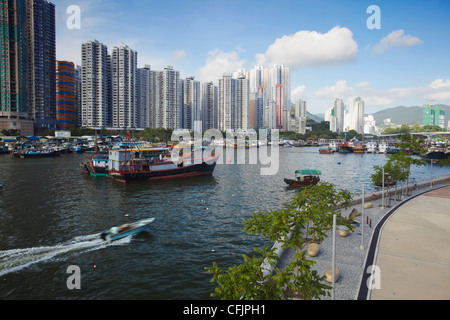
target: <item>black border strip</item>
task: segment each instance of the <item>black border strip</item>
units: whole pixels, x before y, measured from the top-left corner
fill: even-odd
[[[431,189],[424,191],[402,202],[393,208],[382,218],[374,229],[371,241],[370,246],[367,253],[366,262],[363,269],[363,275],[361,281],[359,291],[356,300],[368,300],[369,289],[367,285],[367,282],[371,274],[365,272],[369,267],[375,264],[376,257],[380,236],[381,231],[389,218],[402,206],[412,200],[427,193],[438,190],[443,188],[447,188],[449,186],[442,186]]]

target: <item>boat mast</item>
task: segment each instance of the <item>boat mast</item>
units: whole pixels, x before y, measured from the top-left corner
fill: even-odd
[[[95,152],[97,155],[98,151],[97,136],[97,129],[95,129]]]

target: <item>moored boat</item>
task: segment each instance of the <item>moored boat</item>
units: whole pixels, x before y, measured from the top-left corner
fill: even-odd
[[[321,148],[320,150],[319,148],[319,153],[322,154],[332,154],[335,152],[330,148]]]
[[[430,149],[427,154],[425,154],[422,158],[423,160],[431,162],[432,161],[434,161],[445,160],[448,156],[450,154],[446,153],[446,150],[442,148],[430,148]]]
[[[108,153],[98,153],[92,157],[89,162],[80,164],[84,169],[86,173],[90,174],[91,176],[100,177],[104,176],[109,175],[108,168],[108,162],[109,158]]]
[[[302,188],[310,186],[314,186],[318,184],[320,181],[320,176],[323,173],[319,170],[299,170],[295,172],[295,179],[284,179],[285,183],[289,185],[291,187],[298,188]]]
[[[355,144],[353,148],[353,153],[365,153],[364,145],[360,143],[356,144]]]
[[[26,150],[22,150],[13,152],[13,155],[15,158],[26,159],[47,158],[58,157],[62,155],[57,151],[55,150],[35,149],[24,149]]]
[[[373,154],[377,153],[377,149],[378,145],[376,142],[368,142],[367,145],[367,153],[373,153]]]
[[[341,153],[353,153],[354,151],[353,147],[351,146],[346,142],[343,143],[338,146],[338,152]]]
[[[125,224],[121,226],[112,228],[102,233],[100,236],[103,240],[108,241],[113,241],[121,239],[141,232],[148,228],[150,224],[151,224],[157,219],[153,218],[148,219],[144,219],[130,224]]]
[[[183,157],[178,161],[174,162],[166,156],[160,155],[159,159],[153,160],[149,160],[140,149],[133,147],[128,133],[127,135],[127,141],[124,149],[114,149],[109,151],[109,155],[108,168],[109,176],[119,182],[128,183],[150,181],[158,181],[172,179],[188,178],[192,177],[212,175],[219,155],[213,154],[205,159],[194,159],[190,154]],[[151,150],[147,149],[148,154],[152,154]],[[160,153],[162,149],[154,149]],[[128,143],[128,139],[130,139],[130,143]]]

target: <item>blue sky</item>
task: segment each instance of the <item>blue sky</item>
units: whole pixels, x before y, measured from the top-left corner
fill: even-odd
[[[428,99],[434,99],[433,103],[450,104],[450,1],[444,0],[439,1],[323,0],[316,1],[280,0],[275,1],[231,0],[224,1],[210,0],[172,1],[124,0],[53,0],[57,11],[57,59],[81,63],[81,43],[91,39],[96,39],[110,47],[124,43],[138,52],[138,65],[149,64],[155,70],[161,70],[166,65],[171,65],[185,77],[193,75],[201,81],[211,80],[217,83],[221,73],[233,72],[240,68],[251,69],[256,65],[283,64],[291,69],[291,87],[293,99],[301,98],[308,101],[308,111],[316,114],[325,112],[333,103],[335,98],[340,98],[347,102],[360,95],[366,102],[366,113],[370,114],[384,108],[401,105],[412,106],[428,104]],[[369,5],[377,5],[381,12],[381,30],[370,30],[367,26],[367,21],[371,15],[366,12]],[[70,15],[66,8],[76,4],[81,10],[80,30],[68,29],[66,22]]]

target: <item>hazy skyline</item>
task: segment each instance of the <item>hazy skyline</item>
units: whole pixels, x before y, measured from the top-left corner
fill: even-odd
[[[109,50],[123,42],[138,53],[138,65],[149,64],[153,70],[161,70],[168,64],[180,71],[181,78],[192,76],[201,81],[213,81],[216,85],[222,73],[245,69],[249,70],[259,65],[283,64],[291,69],[292,103],[298,98],[308,101],[308,111],[315,114],[324,113],[334,102],[334,98],[342,98],[347,105],[352,98],[360,96],[366,101],[366,113],[372,113],[385,108],[401,105],[410,106],[427,104],[429,98],[434,99],[433,103],[450,104],[450,59],[449,22],[450,1],[347,1],[341,0],[305,1],[291,0],[271,1],[233,0],[229,1],[199,0],[190,1],[102,0],[54,0],[57,16],[57,60],[69,60],[81,65],[81,43],[93,38],[107,45]],[[81,10],[80,30],[70,30],[66,23],[69,15],[66,8],[76,4]],[[381,11],[381,29],[370,30],[367,26],[367,20],[372,16],[366,12],[369,5],[377,5]]]

